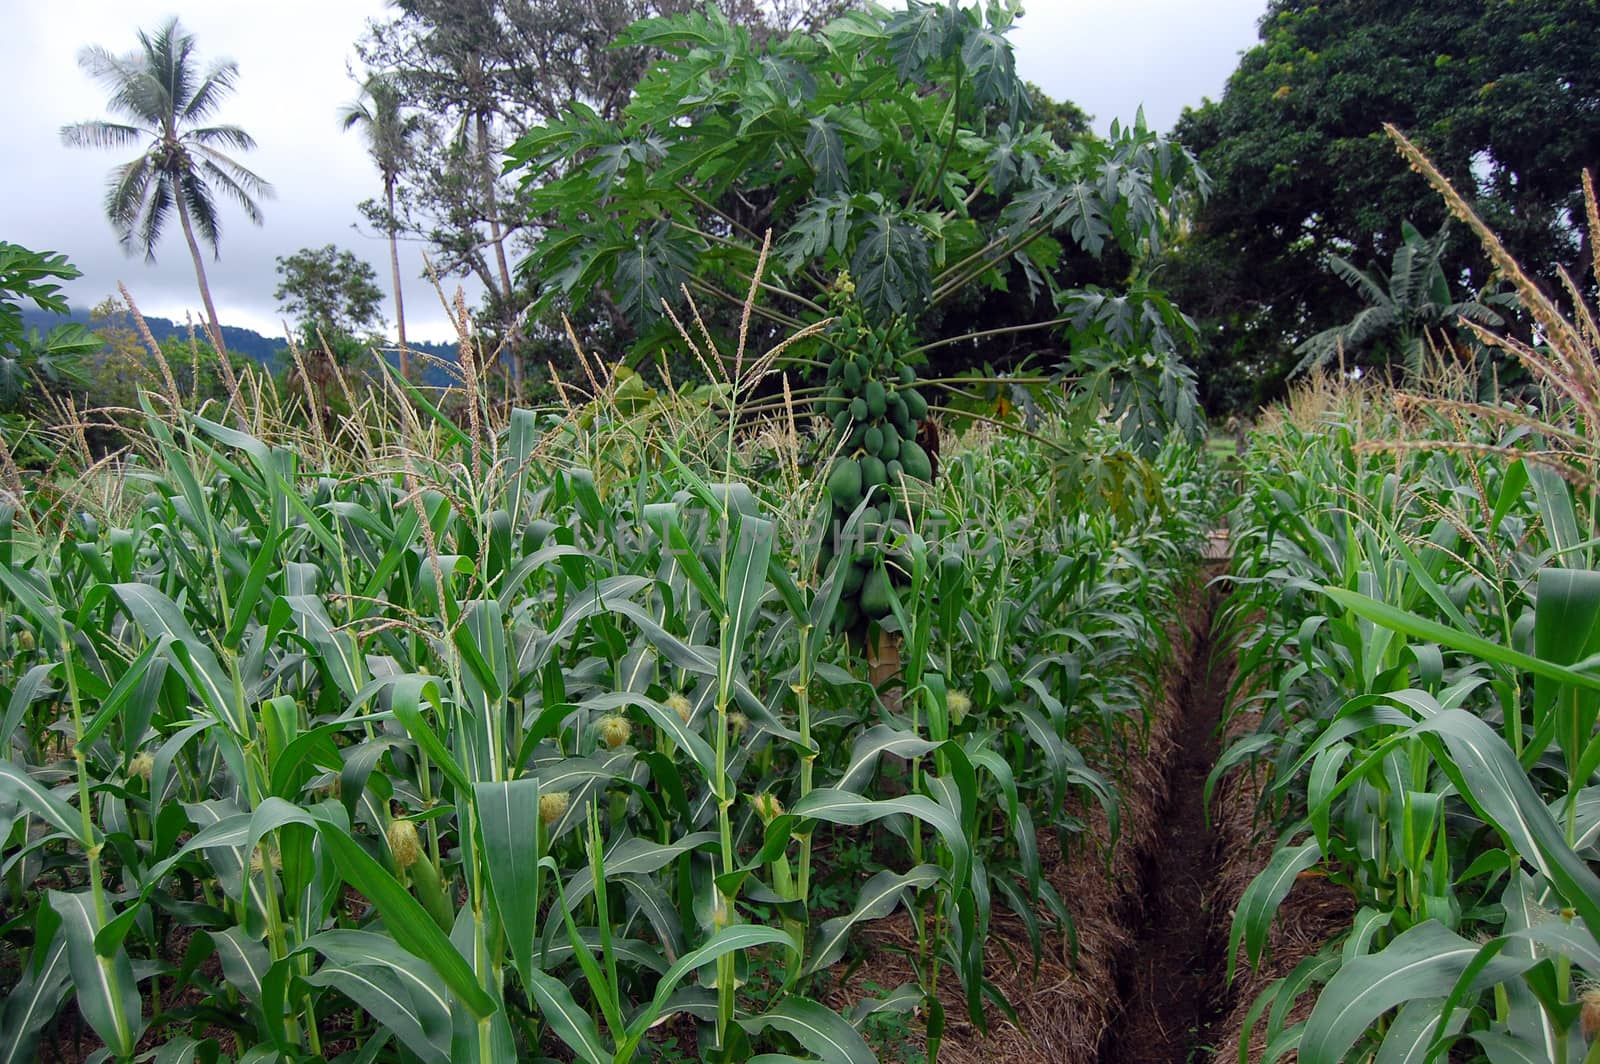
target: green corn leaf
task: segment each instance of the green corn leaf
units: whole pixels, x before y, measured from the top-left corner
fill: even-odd
[[[349,834],[348,825],[324,819],[329,813],[320,806],[316,811],[320,836],[335,861],[342,877],[371,901],[384,918],[385,926],[403,948],[430,964],[467,1009],[481,1019],[495,1012],[495,1002],[484,990],[471,968],[422,907],[389,873],[363,850]]]
[[[1542,462],[1525,463],[1527,475],[1534,488],[1534,493],[1556,563],[1562,565],[1584,566],[1587,560],[1580,557],[1565,557],[1570,553],[1576,553],[1582,542],[1573,502],[1571,487],[1557,470]]]
[[[1496,1030],[1472,1031],[1465,1036],[1480,1044],[1491,1064],[1549,1064],[1551,1059],[1549,1051],[1542,1043],[1532,1041],[1520,1035]]]
[[[953,864],[946,871],[948,881],[958,889],[966,888],[971,868],[971,844],[957,816],[944,806],[922,795],[913,795],[875,801],[835,788],[818,788],[801,798],[790,810],[793,815],[856,827],[895,814],[906,814],[920,819],[938,830],[952,856]]]
[[[450,1057],[450,1027],[448,1015],[443,1016],[443,1027],[438,1026],[441,1017],[428,1015],[418,1007],[414,995],[396,970],[375,965],[349,965],[329,963],[302,979],[311,986],[329,987],[348,997],[422,1061],[432,1064],[448,1064]],[[406,957],[413,964],[416,958]]]
[[[937,865],[922,864],[903,874],[888,870],[875,874],[862,887],[849,913],[826,921],[822,924],[817,942],[804,974],[810,974],[830,966],[843,955],[850,931],[859,923],[888,917],[914,891],[928,888],[939,880],[943,872]]]
[[[1539,660],[1570,667],[1599,651],[1600,619],[1600,573],[1575,569],[1547,568],[1538,573],[1534,631],[1535,652]],[[1554,737],[1566,761],[1569,777],[1575,775],[1594,728],[1600,692],[1577,690],[1543,675],[1535,678],[1533,713],[1535,728],[1549,713],[1555,716]]]
[[[100,831],[91,822],[88,835],[84,835],[84,821],[79,811],[44,788],[31,778],[20,764],[7,760],[0,760],[0,797],[5,797],[27,808],[83,847],[98,844],[102,838]]]
[[[459,794],[471,794],[471,784],[465,772],[432,728],[423,713],[424,705],[431,706],[437,719],[444,717],[437,679],[424,675],[405,675],[381,682],[392,686],[391,709],[413,740],[443,773]]]
[[[1494,662],[1593,691],[1600,691],[1600,675],[1582,672],[1531,656],[1475,635],[1457,630],[1396,608],[1371,597],[1337,587],[1323,586],[1320,591],[1359,616],[1405,635],[1426,640]]]
[[[730,534],[735,537],[727,564],[725,579],[728,624],[724,630],[722,653],[735,662],[747,652],[746,643],[767,586],[768,563],[772,553],[775,528],[771,521],[751,514],[740,514],[735,522],[730,514]]]
[[[853,746],[849,763],[836,785],[838,789],[859,793],[871,780],[881,755],[887,754],[903,758],[914,758],[922,756],[937,748],[940,744],[926,740],[915,734],[879,723],[858,736]]]
[[[532,957],[540,897],[539,855],[537,846],[540,789],[537,779],[528,778],[505,782],[478,782],[473,789],[492,895],[510,946],[513,962],[525,980],[533,970]]]
[[[59,916],[51,906],[39,906],[32,956],[0,1007],[0,1030],[6,1031],[6,1038],[0,1040],[0,1064],[27,1064],[34,1060],[41,1033],[54,1018],[69,986],[69,966],[66,935],[61,933]]]
[[[1325,987],[1305,1025],[1299,1048],[1300,1059],[1308,1064],[1340,1064],[1349,1048],[1378,1017],[1403,1002],[1431,998],[1442,999],[1449,995],[1459,975],[1478,953],[1479,946],[1464,939],[1432,919],[1401,933],[1382,951],[1348,961]]]
[[[48,902],[60,917],[67,944],[69,968],[79,1010],[107,1047],[124,1057],[131,1055],[144,1027],[140,997],[132,966],[126,952],[119,947],[109,955],[100,955],[95,948],[95,936],[99,928],[90,894],[49,891]]]
[[[346,969],[377,969],[386,973],[399,984],[410,1006],[409,1014],[415,1018],[430,1044],[441,1047],[447,1054],[451,1035],[451,1004],[446,990],[440,987],[434,970],[402,947],[389,934],[349,929],[333,929],[316,934],[302,942],[296,952],[314,950],[327,959],[331,967]]]
[[[793,996],[786,998],[762,1015],[739,1022],[751,1034],[771,1027],[790,1035],[806,1049],[828,1064],[877,1064],[877,1057],[852,1025],[833,1011],[809,999]]]
[[[1463,798],[1499,833],[1520,856],[1540,871],[1580,915],[1591,933],[1600,932],[1600,880],[1566,843],[1565,837],[1508,746],[1486,723],[1466,710],[1447,710],[1414,726],[1411,732],[1436,743],[1442,740],[1444,749],[1435,751],[1435,758]]]
[[[617,1064],[626,1064],[645,1033],[660,1018],[665,1015],[668,1003],[679,982],[687,975],[729,953],[774,944],[789,945],[788,933],[778,928],[741,924],[723,928],[704,944],[680,958],[659,981],[652,1001],[641,1010],[628,1025],[627,1034],[617,1054]]]
[[[1273,855],[1268,864],[1252,881],[1239,901],[1230,932],[1228,948],[1228,982],[1232,982],[1241,937],[1245,943],[1247,960],[1253,965],[1258,964],[1273,917],[1299,874],[1315,865],[1322,856],[1320,847],[1315,839],[1309,839],[1297,846],[1280,847]]]
[[[1427,1057],[1429,1048],[1440,1034],[1439,1024],[1442,999],[1429,998],[1410,1001],[1403,1005],[1385,1035],[1373,1064],[1423,1064]],[[1443,1032],[1445,1037],[1458,1031],[1465,1022],[1465,1015],[1457,1015],[1450,1020]]]
[[[594,1022],[586,1011],[579,1007],[565,984],[541,971],[531,971],[527,983],[528,989],[538,1003],[545,1019],[568,1047],[589,1064],[611,1064],[614,1058],[612,1053],[606,1049]]]

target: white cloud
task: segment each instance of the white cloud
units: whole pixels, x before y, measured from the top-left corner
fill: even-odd
[[[1149,127],[1168,132],[1185,106],[1199,105],[1203,97],[1219,98],[1240,54],[1257,42],[1257,22],[1265,10],[1265,0],[1025,0],[1025,12],[1010,36],[1015,45],[1019,75],[1039,85],[1051,98],[1072,100],[1094,117],[1095,129],[1104,132],[1114,118],[1129,123],[1143,104]]]

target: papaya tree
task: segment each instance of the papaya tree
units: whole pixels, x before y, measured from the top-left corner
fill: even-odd
[[[888,521],[932,468],[916,438],[937,397],[917,382],[916,367],[935,346],[967,344],[981,361],[984,340],[1023,329],[1071,327],[1076,293],[1057,268],[1069,248],[1098,257],[1113,249],[1137,263],[1161,248],[1182,207],[1203,192],[1204,178],[1190,155],[1137,123],[1061,148],[1045,125],[1030,120],[1029,100],[1006,36],[1020,8],[1013,0],[969,7],[912,0],[903,11],[868,3],[811,32],[759,41],[716,9],[637,22],[618,43],[659,54],[618,118],[575,101],[557,120],[529,131],[509,150],[543,234],[521,265],[547,306],[600,299],[632,330],[642,351],[668,336],[662,307],[681,303],[685,291],[702,304],[734,304],[752,286],[767,233],[773,242],[753,312],[773,332],[791,331],[827,316],[835,320],[823,337],[828,379],[808,396],[833,425],[829,485],[841,518],[874,492],[867,526]],[[946,312],[975,293],[1020,289],[1032,295],[1038,315],[955,336],[940,335]],[[868,617],[889,612],[880,562],[851,577]],[[1178,323],[1166,301],[1111,303],[1134,321],[1154,312]]]

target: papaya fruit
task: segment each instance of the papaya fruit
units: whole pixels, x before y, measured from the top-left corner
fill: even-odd
[[[879,459],[874,456],[868,456],[861,459],[859,463],[860,473],[860,482],[857,498],[859,502],[859,492],[869,488],[882,487],[887,481],[887,475],[885,464]]]
[[[863,396],[869,416],[873,418],[880,418],[885,414],[887,399],[887,394],[883,384],[880,380],[874,378],[867,381],[863,389]]]
[[[920,422],[926,417],[928,410],[928,405],[926,400],[915,388],[910,388],[901,393],[908,409],[908,413],[913,421]]]
[[[875,566],[869,574],[864,578],[859,599],[861,611],[870,618],[880,618],[891,612],[892,587],[887,570],[881,566]]]
[[[827,490],[836,508],[850,512],[860,501],[862,493],[862,468],[854,459],[845,458],[838,461],[829,475],[827,483]]]
[[[902,443],[899,460],[907,475],[926,482],[931,482],[932,476],[931,462],[923,448],[917,442],[908,440]]]

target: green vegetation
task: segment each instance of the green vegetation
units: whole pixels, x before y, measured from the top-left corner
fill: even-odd
[[[1162,630],[1204,519],[1200,466],[1182,445],[1158,455],[1151,486],[1119,519],[1086,492],[1068,501],[1050,492],[1052,452],[1069,445],[1053,415],[1038,439],[992,437],[952,453],[918,530],[900,526],[881,549],[904,589],[886,593],[901,653],[899,671],[874,691],[862,660],[827,628],[852,559],[821,560],[822,492],[786,457],[767,478],[748,479],[754,452],[727,436],[719,467],[684,465],[670,433],[601,399],[591,429],[517,410],[502,424],[479,396],[459,423],[391,406],[350,436],[325,441],[223,427],[230,416],[148,415],[140,454],[99,507],[7,510],[0,585],[11,758],[0,769],[9,836],[6,890],[13,929],[31,928],[34,948],[13,997],[33,1046],[68,992],[114,1057],[126,1057],[148,1030],[175,1052],[230,1030],[238,1045],[303,1059],[322,1053],[334,1029],[380,1059],[503,1059],[566,1047],[584,1059],[624,1060],[640,1052],[656,1019],[681,1012],[703,1019],[701,1055],[719,1059],[806,1049],[826,1060],[870,1060],[860,1034],[813,996],[861,924],[906,908],[917,928],[919,981],[862,1010],[933,998],[941,977],[965,985],[971,1017],[982,1022],[981,950],[992,897],[1032,922],[1036,938],[1071,911],[1041,878],[1036,830],[1074,846],[1069,804],[1117,801],[1099,772],[1147,726],[1140,692],[1159,665]],[[626,479],[574,463],[602,427],[655,449],[660,465]],[[864,884],[813,916],[821,875]],[[866,843],[844,868],[832,851],[845,838]],[[1119,452],[1114,432],[1088,437],[1107,461]],[[732,403],[758,384],[738,377],[723,384]],[[759,986],[750,972],[761,957],[774,974]],[[860,530],[862,505],[840,535]]]
[[[1224,749],[1204,788],[1230,830],[1254,815],[1263,854],[1243,875],[1206,882],[1189,930],[1222,935],[1243,1036],[1235,1047],[1186,1007],[1172,1047],[1269,1062],[1600,1062],[1600,448],[1600,260],[1590,160],[1600,112],[1594,3],[1320,4],[1275,0],[1223,98],[1186,113],[1171,140],[1136,118],[1095,136],[1083,111],[1020,80],[1011,49],[1018,4],[651,0],[400,0],[356,42],[366,70],[338,122],[363,136],[383,192],[360,209],[388,242],[400,352],[380,351],[384,295],[373,267],[332,243],[279,257],[277,299],[298,333],[276,359],[226,348],[199,247],[219,241],[219,195],[257,222],[269,186],[231,157],[252,138],[215,118],[238,68],[199,64],[195,39],[169,19],[127,56],[82,53],[121,119],[65,126],[67,145],[140,149],[112,174],[105,210],[123,243],[150,256],[175,211],[193,258],[208,328],[150,328],[126,290],[70,321],[68,256],[0,242],[0,1060],[398,1064],[514,1061],[929,1062],[998,1045],[1040,1014],[1021,994],[1146,992],[1124,959],[1079,952],[1122,949],[1130,910],[1180,897],[1152,848],[1199,825],[1161,804],[1199,789],[1216,702]],[[482,280],[483,305],[448,304],[458,344],[407,344],[401,240],[426,244],[429,274]],[[1313,885],[1333,899],[1326,934],[1240,995],[1239,974],[1273,964],[1274,925]],[[1204,590],[1205,553],[1228,543],[1231,571]],[[1143,1034],[1084,1050],[1139,1060]]]
[[[263,220],[257,200],[272,196],[272,186],[224,152],[253,149],[254,139],[239,126],[207,124],[236,85],[237,65],[224,59],[200,70],[195,39],[172,17],[152,33],[139,32],[140,50],[120,57],[97,45],[84,48],[79,64],[111,92],[109,105],[129,122],[89,120],[62,127],[61,137],[68,146],[111,149],[145,145],[140,155],[114,170],[105,202],[106,213],[124,246],[152,260],[171,213],[176,212],[192,258],[214,348],[224,350],[221,327],[206,278],[199,240],[217,250],[222,225],[215,201],[218,193],[231,200],[258,226]]]
[[[1597,972],[1594,932],[1600,928],[1600,881],[1594,873],[1592,786],[1600,754],[1595,732],[1600,591],[1594,568],[1593,444],[1599,337],[1585,307],[1563,318],[1414,147],[1401,145],[1480,238],[1547,332],[1548,346],[1510,345],[1522,363],[1557,400],[1538,410],[1471,403],[1449,393],[1418,395],[1326,386],[1257,436],[1247,462],[1248,497],[1233,520],[1238,578],[1231,614],[1243,647],[1236,689],[1254,727],[1225,755],[1217,773],[1245,758],[1266,758],[1272,766],[1267,798],[1282,844],[1237,907],[1230,947],[1258,961],[1270,921],[1299,873],[1315,870],[1349,893],[1356,909],[1351,928],[1262,994],[1251,1018],[1267,1027],[1269,1062],[1295,1048],[1301,1061],[1333,1063],[1357,1055],[1391,1059],[1594,1060],[1592,994],[1578,974]],[[1294,997],[1316,991],[1316,1004],[1303,1024],[1285,1022]],[[1588,224],[1600,228],[1590,189]]]

